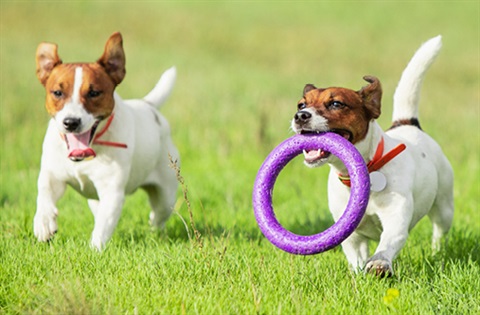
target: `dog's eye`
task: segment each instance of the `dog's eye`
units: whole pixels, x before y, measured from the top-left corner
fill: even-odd
[[[341,109],[347,106],[343,103],[338,101],[332,101],[332,102],[328,104],[328,108],[331,109]]]
[[[100,91],[90,90],[87,95],[89,98],[93,98],[98,97],[101,93]]]
[[[306,108],[306,103],[304,102],[300,103],[299,103],[297,107],[298,107],[298,110],[301,110]]]
[[[63,96],[63,92],[60,90],[55,90],[51,92],[53,93],[51,94],[53,94],[55,98],[61,98]]]

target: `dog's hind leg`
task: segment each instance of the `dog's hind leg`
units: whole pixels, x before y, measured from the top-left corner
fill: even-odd
[[[176,198],[176,184],[174,190],[173,187],[163,187],[160,185],[148,185],[143,187],[147,194],[149,199],[150,204],[152,209],[150,213],[150,224],[154,227],[159,228],[163,228],[165,223],[169,217],[173,210],[175,204]]]
[[[162,228],[172,212],[176,201],[176,194],[178,186],[178,180],[177,182],[176,172],[168,162],[164,161],[151,175],[147,181],[148,184],[141,187],[146,191],[152,209],[150,213],[150,223],[153,227]]]
[[[453,198],[453,193],[445,194],[439,194],[436,199],[434,204],[428,215],[428,216],[432,223],[433,228],[432,243],[432,248],[434,253],[438,252],[441,248],[441,244],[443,236],[448,232],[451,226],[453,218],[454,211]]]
[[[432,247],[434,253],[440,251],[443,236],[448,232],[451,226],[453,218],[454,210],[453,183],[454,182],[453,175],[453,171],[449,163],[445,160],[443,165],[439,168],[443,171],[438,173],[439,187],[438,192],[428,216],[432,223],[433,228]]]
[[[441,248],[441,244],[443,236],[447,234],[451,226],[453,218],[453,205],[449,205],[448,203],[445,203],[441,205],[434,205],[428,215],[432,223],[433,228],[432,243],[432,248],[434,253],[438,252]]]
[[[157,167],[150,175],[142,187],[146,192],[152,209],[150,213],[150,224],[156,228],[163,228],[165,223],[173,211],[176,200],[176,195],[178,186],[177,173],[179,170],[179,165],[180,161],[178,152],[171,142],[168,138],[163,140],[167,148],[162,156]]]

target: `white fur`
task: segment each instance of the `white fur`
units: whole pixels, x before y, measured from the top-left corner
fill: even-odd
[[[366,161],[371,159],[381,138],[385,138],[385,153],[400,143],[405,143],[408,148],[379,170],[387,177],[387,188],[379,192],[371,192],[370,199],[364,218],[354,233],[341,244],[350,266],[356,270],[364,268],[368,271],[377,271],[381,273],[393,273],[392,262],[404,245],[411,229],[427,214],[433,225],[433,248],[438,251],[442,235],[449,230],[453,216],[453,172],[450,164],[437,143],[428,135],[416,127],[406,125],[389,130],[385,133],[376,122],[372,121],[365,139],[355,145]],[[394,101],[394,118],[413,118],[418,111],[418,101],[421,84],[426,71],[442,46],[440,36],[429,41],[419,49],[404,72],[398,85]],[[332,163],[328,184],[329,206],[335,221],[341,216],[346,206],[350,190],[338,180],[338,173],[346,174],[345,167],[339,163]],[[368,247],[368,239],[379,240],[378,246],[371,258]]]
[[[441,36],[440,35],[427,41],[420,47],[403,72],[400,80],[395,92],[394,97],[393,121],[404,119],[408,119],[414,117],[418,117],[418,106],[420,95],[421,85],[426,72],[437,56],[442,46]]]
[[[142,188],[147,192],[152,208],[150,218],[153,225],[162,226],[170,214],[176,198],[177,182],[175,172],[169,165],[169,155],[179,163],[179,155],[170,137],[170,130],[168,122],[152,105],[157,107],[166,99],[174,84],[175,78],[175,68],[170,68],[145,100],[123,100],[115,94],[114,118],[108,131],[102,136],[101,140],[125,143],[128,147],[124,148],[96,145],[92,145],[97,155],[94,159],[75,163],[67,158],[68,154],[65,143],[60,136],[54,119],[51,120],[45,137],[38,186],[37,210],[34,220],[34,232],[39,241],[48,241],[57,230],[56,217],[58,213],[56,203],[63,194],[68,184],[88,199],[88,203],[95,218],[95,223],[90,244],[97,249],[102,249],[110,238],[118,222],[126,194],[132,194],[137,188]],[[105,122],[99,125],[99,130],[103,128]]]
[[[171,93],[176,79],[176,67],[171,67],[163,73],[161,77],[157,83],[154,89],[147,95],[144,98],[145,101],[151,104],[157,104],[158,107],[165,102],[165,101]]]
[[[81,67],[77,67],[75,70],[74,83],[73,92],[71,101],[75,104],[81,105],[80,98],[80,91],[83,81],[83,70]]]

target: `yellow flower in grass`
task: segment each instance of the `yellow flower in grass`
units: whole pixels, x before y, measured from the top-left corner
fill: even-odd
[[[388,306],[392,306],[392,303],[400,296],[400,292],[398,289],[394,288],[389,288],[386,293],[386,294],[383,298],[383,302]]]

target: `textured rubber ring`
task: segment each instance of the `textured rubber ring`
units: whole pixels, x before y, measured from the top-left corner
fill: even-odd
[[[321,253],[337,246],[353,233],[362,219],[368,204],[370,189],[370,181],[366,165],[361,155],[349,141],[334,133],[329,132],[313,135],[296,135],[287,139],[275,148],[268,156],[258,171],[253,190],[253,207],[256,219],[261,231],[270,242],[279,248],[289,253],[301,255],[311,255]],[[312,150],[319,149],[327,151],[336,156],[343,162],[347,169],[351,182],[351,190],[349,199],[345,210],[341,217],[330,227],[321,233],[305,236],[295,234],[285,229],[278,221],[275,215],[272,204],[273,187],[280,172],[291,160],[305,150]]]

